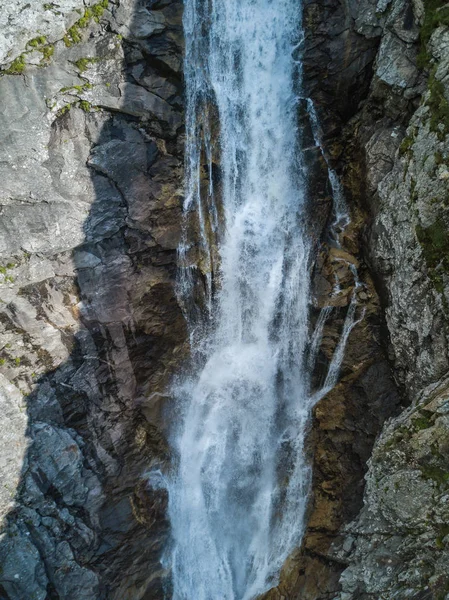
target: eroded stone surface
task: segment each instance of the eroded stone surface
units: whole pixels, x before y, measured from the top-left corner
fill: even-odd
[[[3,51],[10,53],[5,63],[26,50],[24,74],[7,74],[0,78],[1,104],[0,281],[0,375],[3,424],[8,431],[9,450],[2,455],[6,480],[0,499],[3,521],[0,548],[0,595],[15,600],[50,597],[117,600],[158,597],[164,571],[159,562],[167,532],[165,491],[153,491],[147,483],[148,470],[165,466],[168,454],[162,432],[160,400],[172,369],[183,358],[184,322],[174,296],[173,285],[182,196],[182,118],[181,83],[173,57],[181,57],[181,3],[157,3],[151,12],[129,0],[108,3],[108,9],[79,29],[81,40],[67,44],[62,38],[90,3],[60,2],[50,10],[36,4],[20,13],[3,4],[0,13],[15,34],[13,46],[5,35]],[[52,43],[53,56],[36,62],[24,41],[34,36],[34,29]],[[151,60],[153,49],[158,63]]]
[[[0,154],[0,382],[3,422],[11,445],[2,456],[7,485],[0,495],[4,524],[0,546],[0,593],[11,599],[52,597],[119,600],[160,597],[164,571],[159,561],[168,526],[165,520],[166,494],[147,488],[147,470],[167,463],[163,416],[167,378],[184,354],[184,325],[172,291],[182,195],[181,2],[166,0],[153,2],[150,10],[129,0],[110,2],[103,14],[80,29],[81,42],[66,44],[63,38],[93,2],[61,1],[56,5],[5,1],[0,8],[0,63],[4,71],[23,53],[24,74],[1,76]],[[428,44],[436,67],[431,79],[417,68],[418,36],[425,12],[421,0],[367,0],[346,3],[306,1],[305,88],[315,103],[323,129],[326,156],[341,174],[353,221],[340,249],[329,247],[324,234],[329,217],[330,196],[325,161],[312,142],[307,149],[315,221],[312,232],[318,253],[314,276],[316,310],[330,302],[334,311],[324,331],[316,376],[317,386],[335,349],[355,285],[349,265],[357,265],[363,286],[358,292],[359,316],[365,315],[350,336],[340,384],[316,406],[312,440],[315,479],[305,546],[286,563],[280,585],[267,597],[309,600],[347,600],[443,597],[447,592],[447,381],[447,265],[434,258],[445,249],[448,170],[447,131],[435,118],[435,81],[440,82],[448,99],[448,28],[437,28]],[[368,468],[365,504],[359,517],[366,464],[383,421],[398,409],[398,393],[385,355],[384,308],[395,377],[413,405],[384,429]],[[335,273],[342,283],[341,293],[331,298]],[[35,48],[26,43],[40,35],[46,37]]]

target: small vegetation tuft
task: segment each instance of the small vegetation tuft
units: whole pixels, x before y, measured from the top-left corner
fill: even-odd
[[[444,284],[443,275],[449,273],[449,238],[446,225],[443,220],[438,220],[432,225],[426,228],[419,225],[416,228],[416,234],[422,249],[423,253],[429,272],[429,276],[437,292],[443,293],[444,289]]]
[[[420,50],[417,59],[418,67],[423,69],[429,66],[431,58],[427,48],[428,43],[433,32],[438,26],[443,25],[449,26],[449,7],[444,0],[424,0],[425,15],[423,24],[420,33]]]
[[[449,134],[449,103],[445,95],[445,89],[444,85],[440,80],[436,78],[436,69],[434,68],[430,75],[428,84],[430,95],[426,103],[430,110],[430,129],[437,134],[437,136],[440,141],[444,141],[447,134]]]
[[[9,68],[4,71],[5,74],[9,74],[18,75],[23,73],[25,69],[26,65],[25,58],[25,54],[22,54],[14,60],[11,64]]]
[[[90,112],[91,108],[91,104],[87,101],[85,100],[81,100],[79,104],[79,105],[82,110],[86,112]]]
[[[108,0],[102,0],[102,1],[90,7],[86,8],[82,16],[67,32],[63,39],[67,48],[82,41],[81,29],[87,28],[92,19],[98,23],[106,8],[107,9],[109,4]]]
[[[46,40],[47,41],[45,36],[41,35],[37,37],[32,39],[27,42],[27,46],[34,48],[37,48],[46,44]]]
[[[86,57],[84,58],[78,59],[75,63],[76,66],[80,72],[81,73],[83,73],[88,67],[91,64],[98,62],[99,58]]]

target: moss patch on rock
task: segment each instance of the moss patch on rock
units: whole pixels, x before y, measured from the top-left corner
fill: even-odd
[[[449,26],[449,7],[444,0],[424,0],[424,6],[425,12],[424,21],[420,33],[420,50],[417,59],[418,66],[421,68],[426,68],[430,63],[431,57],[427,49],[427,45],[433,32],[438,26],[443,25]]]
[[[434,68],[429,78],[429,97],[426,103],[430,110],[430,129],[437,134],[438,140],[443,141],[447,134],[449,134],[449,103],[445,95],[445,89],[444,85],[440,80],[436,78],[435,70]]]
[[[443,274],[449,273],[449,242],[448,229],[444,221],[438,220],[432,225],[426,228],[418,224],[416,228],[416,234],[422,249],[427,266],[429,270],[429,275],[436,289],[439,293],[443,293]]]
[[[419,468],[424,478],[434,481],[437,485],[446,487],[449,483],[449,473],[437,466],[429,465],[423,465],[418,467]]]
[[[99,61],[99,59],[98,58],[90,57],[79,58],[75,63],[75,64],[79,71],[82,73],[88,68],[88,66]]]
[[[6,73],[4,74],[9,74],[18,75],[23,73],[25,69],[26,65],[25,58],[25,54],[22,54],[14,60],[11,64],[9,68],[2,72]]]
[[[27,46],[34,48],[37,48],[45,44],[46,44],[46,37],[42,35],[32,39],[27,42]]]
[[[66,46],[69,47],[82,41],[81,29],[86,29],[92,20],[98,23],[105,10],[109,5],[109,0],[102,0],[102,1],[90,7],[85,9],[83,16],[69,29],[63,39]]]

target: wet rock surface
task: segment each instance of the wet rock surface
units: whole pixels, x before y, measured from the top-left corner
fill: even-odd
[[[1,105],[0,288],[0,392],[3,432],[1,509],[3,520],[0,548],[0,597],[13,599],[76,598],[131,599],[161,597],[162,568],[159,561],[168,530],[165,518],[166,494],[147,485],[148,470],[165,466],[168,456],[161,425],[161,401],[170,374],[184,352],[185,327],[173,287],[182,195],[182,94],[179,68],[182,49],[181,2],[155,3],[151,10],[143,3],[121,2],[83,3],[79,1],[20,8],[6,3],[0,10],[0,16],[15,35],[13,41],[5,34],[0,56],[4,69],[0,82]],[[28,39],[43,38],[30,45]]]

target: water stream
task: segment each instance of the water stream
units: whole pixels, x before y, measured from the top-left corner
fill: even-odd
[[[174,391],[180,420],[173,434],[174,453],[178,458],[176,473],[168,482],[170,517],[173,539],[170,555],[174,600],[250,600],[275,585],[281,566],[303,536],[305,507],[312,474],[303,448],[314,398],[310,392],[309,327],[310,280],[305,177],[297,118],[301,84],[301,66],[293,56],[302,39],[301,4],[298,0],[186,0],[184,21],[186,44],[185,72],[187,96],[186,131],[186,223],[194,213],[197,225],[194,239],[188,226],[179,253],[181,266],[178,291],[188,321],[192,351],[192,367],[175,382]],[[205,301],[200,304],[194,288],[199,275],[191,255],[200,256]],[[213,153],[219,153],[219,185],[213,185]],[[214,117],[219,146],[212,148],[212,127]],[[219,256],[219,267],[214,258],[215,250]]]

